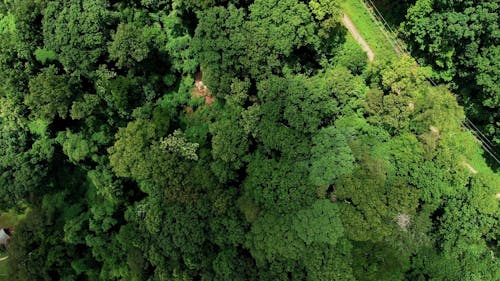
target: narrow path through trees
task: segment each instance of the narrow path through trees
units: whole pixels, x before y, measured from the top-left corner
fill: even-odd
[[[359,33],[354,25],[347,15],[343,14],[343,22],[346,27],[356,41],[361,45],[363,50],[367,53],[370,62],[374,61],[375,54],[367,43],[362,37]]]

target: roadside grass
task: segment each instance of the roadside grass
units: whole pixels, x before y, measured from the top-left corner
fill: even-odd
[[[375,0],[371,0],[375,5],[387,21],[390,26],[394,29],[398,29],[400,25],[405,19],[407,9],[410,4],[405,4],[398,1]]]
[[[7,265],[8,260],[3,260],[1,261],[0,262],[0,281],[4,281],[8,280]],[[0,259],[6,257],[7,255],[5,251],[1,250],[0,253]]]
[[[5,212],[0,213],[0,228],[10,228],[15,227],[18,223],[18,222],[24,218],[25,214],[19,214],[12,210],[11,211]]]
[[[391,61],[397,59],[398,55],[389,41],[377,25],[372,19],[370,14],[362,1],[363,0],[341,0],[341,7],[344,13],[351,19],[359,33],[368,44],[375,54],[375,61],[389,60]]]
[[[342,46],[342,48],[347,50],[351,50],[354,52],[362,52],[366,54],[364,50],[363,50],[361,46],[348,31],[345,38],[346,39]],[[366,57],[368,63],[368,56],[367,58]]]

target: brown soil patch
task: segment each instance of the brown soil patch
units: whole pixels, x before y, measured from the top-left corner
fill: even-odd
[[[429,127],[429,128],[431,132],[435,133],[436,134],[440,133],[439,132],[439,131],[436,127],[432,126]]]
[[[192,92],[192,95],[196,97],[204,97],[205,99],[205,104],[209,105],[214,103],[215,102],[215,98],[213,97],[208,89],[208,87],[204,84],[202,80],[203,76],[202,71],[199,71],[195,76],[195,87]]]
[[[416,105],[412,102],[410,102],[408,106],[409,106],[410,110],[414,110],[415,106]]]

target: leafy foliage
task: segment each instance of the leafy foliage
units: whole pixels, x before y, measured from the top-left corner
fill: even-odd
[[[426,64],[432,66],[438,78],[446,82],[451,81],[457,86],[460,99],[471,118],[481,124],[481,129],[498,144],[499,140],[498,111],[500,104],[499,96],[500,92],[498,80],[500,68],[498,64],[499,59],[498,12],[500,1],[492,1],[438,1],[420,0],[408,9],[405,22],[401,25],[402,32],[409,40],[414,54],[420,58]]]
[[[135,1],[18,0],[0,2],[0,199],[2,210],[26,210],[26,217],[15,230],[8,250],[10,278],[14,280],[274,280],[498,280],[498,259],[499,179],[482,158],[480,146],[469,132],[459,126],[465,114],[448,88],[431,86],[426,79],[435,74],[431,68],[418,67],[410,56],[382,64],[368,64],[365,56],[339,25],[340,2],[333,0]],[[482,74],[475,79],[489,91],[494,91],[496,49],[490,47],[475,63]],[[479,19],[489,22],[495,16],[481,10]],[[488,107],[496,102],[493,94],[483,101]],[[427,10],[429,4],[419,0],[417,6]],[[448,69],[437,73],[445,77]]]

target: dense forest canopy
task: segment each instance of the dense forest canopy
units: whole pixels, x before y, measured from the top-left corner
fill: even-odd
[[[418,57],[422,63],[432,66],[435,72],[434,77],[440,81],[449,82],[455,90],[469,117],[480,126],[480,130],[495,143],[496,152],[500,151],[500,35],[499,31],[500,19],[499,13],[500,7],[500,0],[480,0],[476,1],[458,0],[454,1],[440,0],[417,0],[407,11],[405,20],[401,25],[401,30],[414,55]]]
[[[480,48],[482,64],[468,61],[468,44],[461,54],[442,47],[430,55],[445,56],[441,70],[418,66],[409,55],[393,61],[368,62],[366,54],[346,41],[347,31],[342,25],[340,0],[202,0],[143,0],[127,1],[81,0],[12,0],[0,2],[0,176],[0,198],[2,209],[26,210],[26,217],[16,228],[8,249],[8,269],[11,280],[330,280],[500,280],[499,215],[500,177],[485,163],[480,145],[470,132],[460,126],[465,113],[448,87],[431,85],[426,79],[438,75],[448,82],[462,66],[447,63],[455,58],[473,65],[466,79],[483,75],[470,87],[481,87],[483,105],[494,111],[498,73],[473,72],[494,63],[495,46]],[[499,27],[492,24],[477,34],[492,46]],[[484,1],[484,21],[490,24],[497,1]],[[439,10],[453,9],[457,4],[440,0]],[[412,35],[419,27],[418,22],[404,25]],[[419,1],[410,14],[429,1]]]

